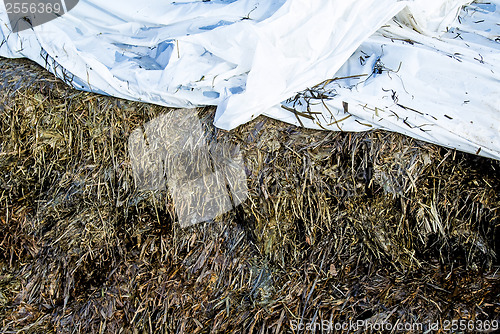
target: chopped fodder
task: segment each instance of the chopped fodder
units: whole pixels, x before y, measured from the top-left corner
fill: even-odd
[[[214,108],[198,109],[210,153],[215,156],[228,147],[240,148],[248,184],[248,198],[234,210],[208,222],[181,229],[171,194],[165,189],[140,190],[134,178],[128,143],[130,136],[146,123],[175,110],[73,90],[28,61],[0,59],[0,332],[100,332],[107,333],[178,332],[192,333],[247,332],[274,333],[290,331],[298,323],[329,321],[340,324],[358,320],[429,324],[449,320],[498,320],[500,312],[499,240],[500,164],[496,161],[468,155],[388,132],[338,133],[304,129],[262,117],[229,133],[212,127]],[[185,162],[189,157],[178,155],[172,161]]]

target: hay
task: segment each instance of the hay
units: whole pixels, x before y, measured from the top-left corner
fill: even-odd
[[[212,127],[213,108],[199,109],[199,116],[213,143],[238,145],[244,157],[250,196],[240,207],[212,221],[184,229],[178,225],[171,197],[166,191],[140,191],[135,185],[126,143],[133,131],[171,109],[75,91],[28,61],[0,59],[0,332],[53,332],[112,333],[173,332],[184,333],[233,332],[276,333],[290,330],[291,321],[347,321],[384,319],[389,322],[431,322],[458,319],[477,320],[500,319],[499,230],[500,163],[423,143],[401,135],[379,131],[363,133],[339,133],[307,130],[262,117],[229,133]]]

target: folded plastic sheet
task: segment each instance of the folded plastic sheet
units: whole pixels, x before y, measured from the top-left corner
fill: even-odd
[[[500,158],[500,28],[500,1],[490,1],[483,3],[477,2],[465,7],[453,27],[441,36],[422,34],[401,24],[399,20],[392,20],[363,43],[336,74],[336,78],[316,87],[314,95],[302,93],[284,103],[285,109],[281,106],[276,106],[265,113],[269,116],[313,128],[349,131],[360,131],[378,128],[405,134],[421,140],[496,159]],[[321,93],[322,99],[316,98]]]
[[[469,1],[457,0],[412,1],[378,0],[345,1],[335,0],[278,0],[270,1],[246,0],[192,1],[82,1],[69,12],[45,24],[17,33],[11,31],[7,15],[0,6],[1,55],[7,57],[26,57],[34,60],[77,88],[119,97],[175,107],[218,105],[215,125],[229,130],[262,114],[307,127],[349,131],[361,131],[378,128],[404,133],[416,138],[474,153],[500,159],[499,131],[494,121],[499,118],[498,35],[498,0],[466,6],[456,20],[461,7]]]

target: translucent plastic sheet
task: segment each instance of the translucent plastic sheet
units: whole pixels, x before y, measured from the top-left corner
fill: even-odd
[[[499,0],[471,4],[462,9],[469,1],[457,0],[417,0],[413,1],[379,0],[344,1],[336,0],[286,0],[264,1],[252,0],[174,1],[152,0],[139,2],[130,0],[106,2],[87,0],[78,3],[71,11],[45,24],[17,33],[12,32],[7,14],[0,6],[1,55],[7,57],[26,57],[36,61],[77,88],[124,98],[177,107],[218,105],[215,125],[229,130],[262,114],[307,127],[355,131],[379,128],[404,133],[417,138],[469,152],[500,159],[499,131],[495,123],[500,111],[499,94]]]
[[[392,20],[363,43],[336,74],[336,79],[319,85],[314,91],[315,97],[321,92],[323,99],[313,98],[310,93],[302,93],[284,104],[287,109],[277,105],[265,113],[269,116],[309,127],[348,131],[360,131],[378,128],[403,133],[418,139],[500,160],[500,65],[500,5],[499,1],[489,1],[484,3],[477,2],[465,7],[453,27],[439,37],[421,34],[403,25],[398,20]],[[297,117],[297,113],[304,113],[304,117]]]

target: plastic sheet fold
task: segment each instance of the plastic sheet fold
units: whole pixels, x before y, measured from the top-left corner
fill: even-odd
[[[81,0],[73,9],[47,23],[14,33],[4,4],[0,4],[0,55],[4,57],[24,57],[34,60],[76,88],[117,97],[176,107],[217,106],[215,126],[231,129],[262,114],[305,127],[338,131],[364,131],[378,128],[403,133],[422,140],[500,160],[500,132],[497,124],[500,119],[500,1],[426,0],[404,1],[277,0],[147,1],[109,1]]]

